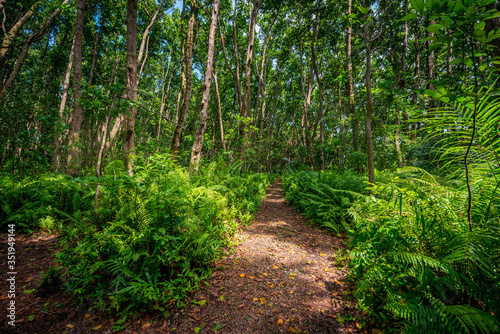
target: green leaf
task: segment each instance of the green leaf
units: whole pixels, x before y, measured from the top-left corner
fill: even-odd
[[[215,325],[213,329],[215,331],[221,330],[224,326],[223,324],[219,323]]]
[[[484,30],[485,26],[485,22],[483,21],[479,21],[481,22],[474,23],[474,30]]]
[[[417,13],[412,13],[408,14],[399,20],[400,21],[406,21],[411,20],[417,17]]]
[[[358,9],[361,13],[366,14],[368,13],[368,9],[362,6],[357,6]]]
[[[422,14],[424,11],[424,1],[422,0],[410,0],[410,2],[412,6],[417,12]]]

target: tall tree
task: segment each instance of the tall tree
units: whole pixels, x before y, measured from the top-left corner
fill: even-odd
[[[250,13],[250,18],[248,32],[248,37],[246,57],[245,68],[244,88],[243,93],[243,98],[241,112],[241,117],[245,119],[250,116],[250,87],[251,77],[252,59],[254,47],[255,35],[255,29],[257,18],[258,12],[263,0],[253,0]],[[246,123],[244,119],[241,124],[241,132],[243,141],[245,146],[248,137],[248,133],[246,130]]]
[[[210,90],[212,78],[214,55],[215,32],[219,11],[219,6],[220,0],[214,0],[212,11],[211,21],[209,35],[207,57],[204,85],[204,89],[200,114],[200,118],[198,128],[196,132],[191,154],[190,168],[192,172],[196,174],[198,171],[200,161],[207,121],[208,101],[209,103]]]
[[[171,152],[175,158],[177,157],[179,150],[181,141],[182,133],[188,113],[191,100],[192,90],[192,68],[193,46],[193,41],[195,18],[197,8],[197,4],[195,0],[192,0],[190,4],[190,15],[188,23],[187,39],[186,44],[186,50],[183,62],[181,76],[185,76],[185,86],[183,81],[182,93],[183,97],[179,115],[172,139]]]
[[[124,162],[125,168],[129,175],[133,177],[133,160],[132,156],[135,152],[134,132],[137,112],[137,108],[135,104],[137,101],[137,90],[138,84],[137,69],[138,65],[137,56],[137,14],[138,0],[128,0],[127,7],[127,16],[126,20],[127,30],[127,63],[126,86],[126,95],[128,100],[132,102],[130,113],[126,113],[124,117],[123,129],[122,133]]]
[[[73,77],[73,87],[74,105],[68,141],[67,174],[73,176],[78,171],[78,167],[80,155],[80,131],[83,120],[83,108],[81,104],[82,90],[81,92],[82,70],[82,44],[84,21],[84,13],[86,0],[77,0],[77,14],[75,24]]]

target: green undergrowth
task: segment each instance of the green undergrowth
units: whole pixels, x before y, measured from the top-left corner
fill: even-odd
[[[282,177],[282,184],[288,200],[295,208],[304,213],[310,222],[324,229],[337,233],[351,229],[351,220],[348,213],[348,210],[357,198],[358,199],[363,194],[366,187],[365,178],[355,174],[347,172],[340,174],[332,172],[318,171],[320,172],[306,171],[294,172],[290,170]]]
[[[287,196],[294,205],[314,221],[328,227],[322,220],[329,218],[334,231],[347,228],[349,237],[349,249],[347,253],[351,270],[350,279],[354,284],[354,294],[360,306],[378,327],[388,332],[423,333],[500,333],[500,204],[499,183],[491,173],[472,173],[472,228],[467,221],[467,187],[463,179],[443,179],[417,168],[405,168],[393,173],[378,173],[372,196],[365,195],[362,188],[349,188],[349,175],[333,174],[328,178],[323,175],[329,173],[299,172],[290,174],[283,178]],[[360,193],[346,201],[346,188]]]
[[[93,307],[117,312],[123,322],[128,315],[138,310],[154,309],[167,313],[171,306],[182,306],[187,296],[198,287],[199,283],[210,275],[213,262],[227,251],[233,242],[233,237],[239,222],[246,223],[252,218],[267,187],[276,178],[268,174],[240,174],[238,165],[227,168],[223,162],[212,163],[202,168],[197,176],[190,176],[187,169],[178,166],[167,157],[156,156],[149,159],[148,165],[137,167],[134,177],[129,177],[123,170],[123,163],[116,161],[107,166],[101,178],[90,177],[75,179],[62,176],[41,176],[35,179],[24,181],[22,185],[5,185],[1,191],[2,210],[0,214],[8,222],[15,222],[19,230],[29,231],[46,227],[48,221],[52,222],[51,228],[57,229],[63,237],[62,250],[57,257],[65,271],[66,290],[73,292],[81,301],[89,302]],[[101,186],[96,205],[96,190],[98,182]]]

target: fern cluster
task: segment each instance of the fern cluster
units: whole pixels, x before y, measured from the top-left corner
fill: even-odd
[[[306,171],[294,172],[290,171],[283,176],[282,184],[286,193],[286,197],[292,205],[302,212],[308,217],[310,221],[324,228],[338,233],[351,229],[348,211],[352,204],[357,198],[361,197],[366,185],[363,177],[347,172],[340,174],[332,172],[319,171],[319,172]]]
[[[125,174],[121,161],[115,161],[107,166],[101,178],[90,177],[79,179],[45,177],[16,188],[10,197],[2,191],[2,214],[10,221],[15,221],[20,225],[35,229],[37,224],[28,225],[28,219],[51,219],[60,222],[60,231],[64,238],[62,251],[57,256],[63,267],[68,267],[66,277],[66,288],[82,300],[90,300],[95,307],[118,312],[124,320],[128,314],[139,309],[155,309],[167,313],[169,306],[182,305],[186,296],[198,287],[199,282],[210,275],[212,262],[225,252],[232,242],[231,238],[237,227],[236,219],[248,220],[274,177],[268,174],[241,174],[237,167],[226,168],[223,162],[210,164],[200,170],[199,176],[190,176],[187,169],[180,167],[166,156],[158,155],[150,158],[148,164],[137,168],[134,178]],[[101,186],[96,204],[97,183]],[[32,210],[31,202],[36,202],[38,208]]]
[[[356,224],[356,231],[351,231],[350,263],[356,287],[355,295],[362,306],[380,321],[388,325],[393,317],[403,320],[402,329],[409,333],[447,332],[452,333],[500,333],[500,283],[500,223],[499,219],[500,197],[492,179],[477,180],[474,185],[476,225],[470,233],[465,212],[467,195],[464,184],[458,181],[445,182],[420,169],[406,168],[398,171],[390,182],[377,184],[374,190],[375,196],[362,198],[349,211]]]

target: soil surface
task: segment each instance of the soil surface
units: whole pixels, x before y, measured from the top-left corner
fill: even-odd
[[[210,279],[194,294],[185,308],[172,310],[170,317],[166,318],[160,314],[137,314],[125,324],[121,333],[334,333],[365,333],[366,329],[360,330],[360,315],[356,308],[356,303],[348,293],[349,287],[345,281],[347,270],[336,255],[339,250],[345,247],[341,239],[309,226],[304,218],[287,204],[279,180],[270,186],[251,225],[247,227],[242,227],[237,235],[238,243],[226,258],[219,260],[215,265],[217,269]],[[7,326],[6,310],[9,304],[7,277],[2,278],[0,294],[0,305],[2,317],[0,321],[0,333],[111,333],[115,319],[103,312],[88,311],[89,305],[79,305],[69,295],[62,292],[53,293],[48,297],[41,296],[36,290],[40,283],[43,272],[57,265],[54,255],[58,249],[57,236],[41,233],[28,236],[16,236],[16,327]],[[3,245],[0,262],[3,272],[7,273],[7,236],[2,234]]]

